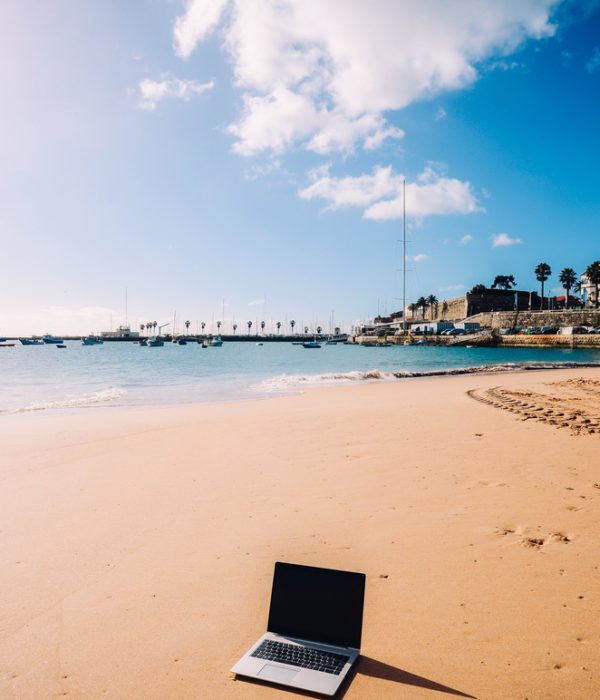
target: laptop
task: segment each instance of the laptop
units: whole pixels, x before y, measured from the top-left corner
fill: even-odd
[[[361,639],[365,583],[365,574],[279,562],[275,562],[267,631],[231,669],[235,674],[331,696],[335,694],[359,656]]]

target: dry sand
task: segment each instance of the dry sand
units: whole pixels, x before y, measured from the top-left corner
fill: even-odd
[[[340,695],[357,699],[469,697],[484,699],[600,698],[600,554],[600,434],[594,431],[600,418],[600,370],[568,371],[440,378],[315,390],[300,396],[221,405],[10,416],[1,418],[0,511],[0,698],[239,699],[299,698],[300,694],[233,678],[227,670],[264,630],[274,560],[365,571],[368,577],[362,657],[355,677]]]

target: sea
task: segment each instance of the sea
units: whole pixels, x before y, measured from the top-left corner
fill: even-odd
[[[162,347],[144,347],[130,342],[106,342],[102,345],[83,346],[80,341],[67,341],[65,350],[52,345],[3,347],[0,351],[0,415],[38,411],[57,411],[132,406],[150,406],[254,399],[298,393],[310,387],[357,384],[363,382],[389,382],[415,380],[421,377],[468,373],[521,371],[548,368],[600,366],[600,349],[504,348],[418,346],[396,346],[376,348],[341,344],[323,345],[321,349],[305,349],[300,345],[281,342],[225,342],[222,347],[203,348],[195,342],[182,345],[167,343]]]

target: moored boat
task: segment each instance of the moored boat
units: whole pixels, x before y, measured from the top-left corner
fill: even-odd
[[[157,336],[155,337],[149,337],[147,343],[148,347],[160,347],[164,346],[164,340]]]
[[[212,347],[220,347],[222,346],[224,341],[222,340],[220,336],[215,336],[210,340],[209,345]]]
[[[47,334],[42,337],[43,344],[64,344],[64,339],[55,337]]]
[[[302,347],[308,349],[319,349],[321,348],[321,344],[315,340],[311,341],[306,341],[302,343]]]
[[[86,346],[99,345],[104,343],[103,339],[100,338],[96,336],[90,335],[85,338],[83,338],[82,343],[82,345]]]
[[[22,345],[26,346],[41,345],[39,346],[44,345],[44,344],[43,340],[37,339],[25,338],[21,338],[19,339]]]

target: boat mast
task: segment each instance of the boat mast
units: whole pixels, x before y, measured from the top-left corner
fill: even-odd
[[[403,179],[403,237],[402,241],[403,247],[403,265],[402,270],[403,274],[402,289],[402,326],[403,330],[406,330],[406,260],[406,209],[405,186],[405,179]]]

